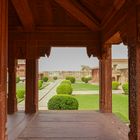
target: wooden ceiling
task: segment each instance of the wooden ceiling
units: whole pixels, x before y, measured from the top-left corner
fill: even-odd
[[[72,27],[79,28],[83,28],[83,27],[93,32],[99,32],[103,31],[106,26],[107,22],[109,25],[109,19],[110,21],[112,17],[115,17],[117,12],[121,9],[125,3],[126,0],[9,0],[9,30],[12,29],[22,29],[27,32],[28,31],[36,31],[38,28],[45,29],[50,27],[50,29],[55,28],[74,28]]]

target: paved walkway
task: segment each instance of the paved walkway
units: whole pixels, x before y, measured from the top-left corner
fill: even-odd
[[[13,134],[12,131],[9,135],[9,139],[7,140],[128,140],[128,136],[127,135],[129,130],[127,125],[121,122],[112,114],[105,114],[94,111],[43,111],[45,112],[40,112],[36,114],[29,121],[29,118],[27,122],[23,130],[23,125],[27,120],[25,116],[24,118],[26,119],[22,121],[22,124],[18,123],[19,124],[11,123],[13,124],[8,123],[8,127],[12,128],[11,124],[12,125],[14,125]],[[18,133],[15,137],[15,133],[19,132],[21,130],[20,134]],[[15,138],[18,136],[18,139]],[[17,117],[12,117],[15,118]],[[18,127],[18,132],[17,130]]]
[[[48,108],[47,109],[47,104],[50,98],[56,94],[56,89],[58,85],[59,85],[61,81],[59,80],[57,80],[57,81],[49,85],[50,86],[45,88],[39,92],[39,110],[47,110]]]
[[[91,90],[93,91],[89,90],[91,91],[73,91],[72,95],[73,94],[77,94],[75,95],[82,94],[99,94],[99,90]],[[112,90],[112,93],[115,94],[122,94],[123,92],[123,90]]]
[[[55,92],[57,87],[61,81],[60,80],[56,80],[56,81],[49,84],[48,86],[41,90],[39,90],[39,110],[47,110],[47,103],[50,98],[57,93]],[[18,104],[18,110],[25,110],[25,100],[24,100]]]

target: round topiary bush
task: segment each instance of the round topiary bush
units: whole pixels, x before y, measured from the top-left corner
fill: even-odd
[[[118,88],[120,85],[120,83],[116,81],[113,81],[112,84],[112,90],[118,90]]]
[[[65,78],[67,79],[65,80],[70,80],[72,82],[70,83],[75,83],[76,80],[75,77],[69,76]]]
[[[69,84],[71,87],[71,81],[69,80],[64,80],[60,83],[63,84]]]
[[[85,77],[82,77],[81,80],[83,83],[85,81]]]
[[[20,81],[20,77],[16,77],[16,83],[19,83]]]
[[[82,77],[81,80],[82,81],[86,83],[88,83],[91,79],[91,77]]]
[[[123,89],[125,95],[128,95],[129,91],[128,83],[126,83],[122,85],[122,89]]]
[[[57,94],[66,94],[71,95],[73,90],[71,85],[67,84],[60,84],[57,88],[56,90]]]
[[[53,79],[56,80],[58,79],[57,76],[54,76]]]
[[[43,84],[43,80],[38,80],[38,88],[40,89],[41,88]]]
[[[51,110],[78,110],[79,104],[77,100],[78,99],[76,99],[73,97],[69,95],[56,95],[54,96],[49,100],[48,105],[48,109]]]
[[[20,89],[16,91],[16,97],[22,99],[20,98],[24,98],[25,92],[25,90],[24,89]]]
[[[42,81],[43,80],[45,82],[49,81],[48,80],[48,77],[43,77]]]

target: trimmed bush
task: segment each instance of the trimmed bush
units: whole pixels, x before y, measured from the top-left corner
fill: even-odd
[[[128,83],[126,83],[122,85],[122,89],[123,89],[125,95],[128,95],[129,91]]]
[[[53,79],[56,80],[58,79],[57,76],[54,76]]]
[[[70,85],[66,83],[67,84],[60,84],[57,88],[56,90],[57,94],[66,94],[71,95],[73,90],[71,85]]]
[[[115,81],[113,81],[112,84],[112,90],[118,90],[118,88],[120,84],[119,82]]]
[[[84,81],[86,83],[88,83],[89,79],[87,78],[85,78]]]
[[[83,83],[85,81],[85,77],[82,77],[81,80]]]
[[[82,81],[86,83],[87,83],[93,78],[89,77],[82,77],[81,80]]]
[[[69,80],[64,80],[60,83],[63,84],[69,84],[71,87],[71,81]]]
[[[41,88],[43,84],[43,80],[38,80],[38,88],[40,89]]]
[[[75,83],[76,80],[75,77],[69,76],[65,78],[67,79],[65,80],[70,80],[72,82],[70,83]]]
[[[56,95],[54,96],[49,100],[48,105],[48,109],[51,110],[78,110],[79,104],[76,98],[73,97],[69,95]]]
[[[20,81],[20,77],[16,77],[16,83],[19,83]]]
[[[49,81],[48,80],[48,77],[43,77],[42,81],[43,80],[45,82]]]
[[[22,99],[20,98],[24,98],[25,92],[25,90],[24,89],[20,89],[16,91],[16,97]]]

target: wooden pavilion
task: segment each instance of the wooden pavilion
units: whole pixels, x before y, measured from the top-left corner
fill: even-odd
[[[26,98],[25,113],[34,113],[38,111],[37,81],[38,67],[38,60],[40,56],[50,55],[51,46],[59,47],[57,46],[86,47],[88,56],[94,55],[99,58],[100,64],[100,111],[104,113],[108,113],[112,112],[112,107],[111,68],[111,44],[118,44],[122,42],[128,46],[129,58],[129,113],[130,125],[129,140],[140,140],[140,0],[0,0],[0,140],[7,140],[6,131],[7,113],[12,114],[17,111],[16,92],[16,59],[26,59]],[[8,71],[8,96],[7,93],[7,69]]]

